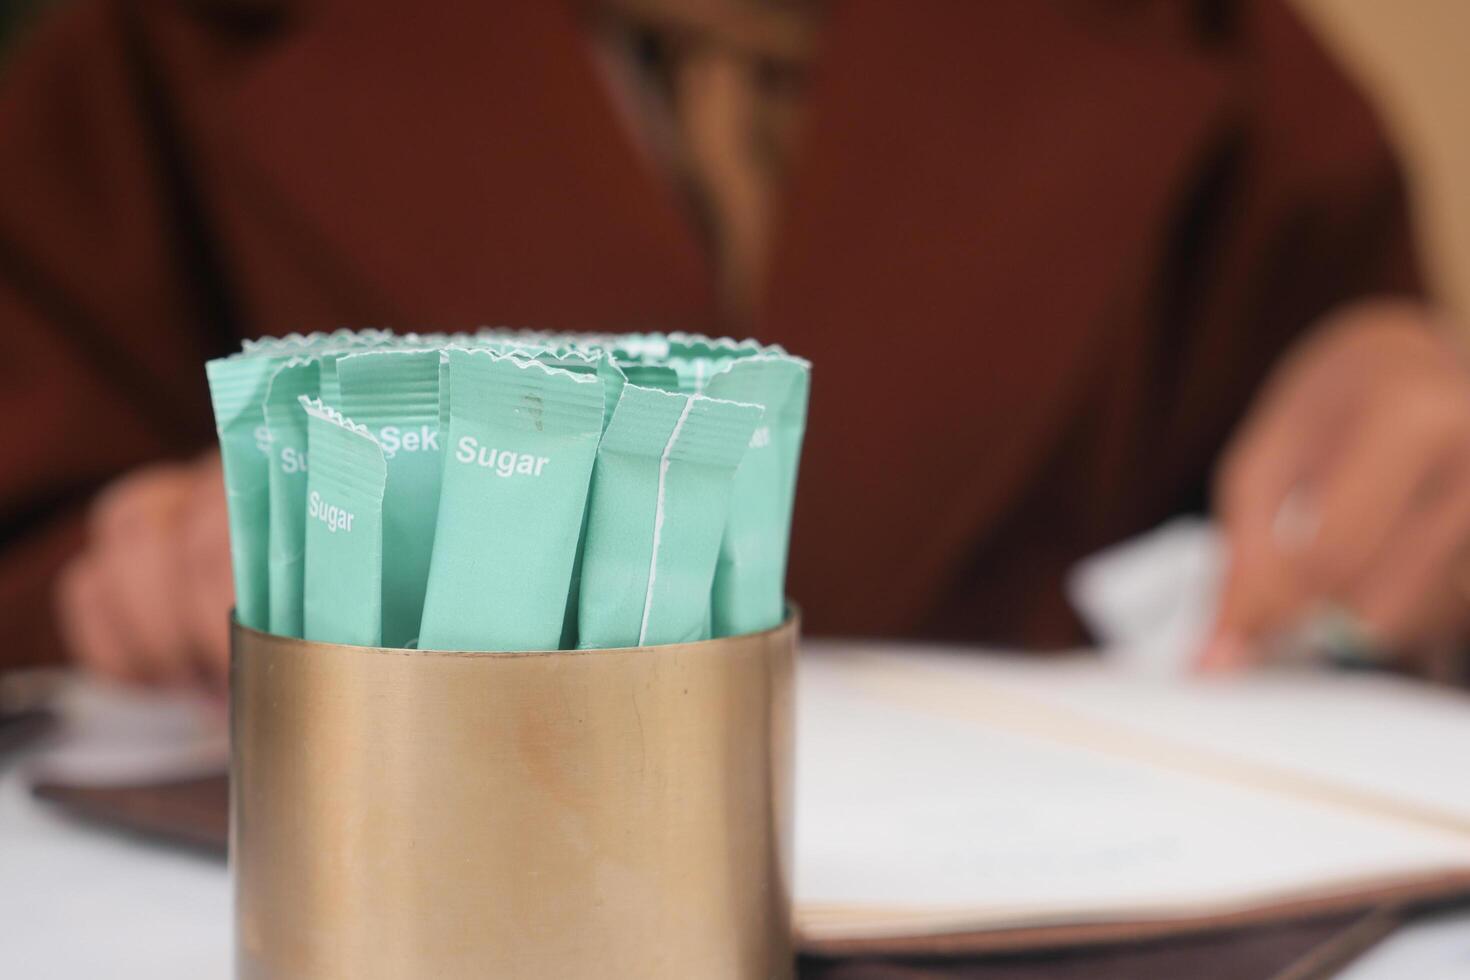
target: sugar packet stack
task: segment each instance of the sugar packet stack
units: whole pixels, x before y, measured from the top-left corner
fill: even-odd
[[[626,647],[685,642],[771,629],[784,619],[787,548],[807,406],[810,364],[775,346],[688,334],[588,334],[486,329],[471,333],[398,335],[386,330],[338,331],[248,342],[239,353],[207,364],[226,485],[238,621],[276,635],[363,646],[482,651]]]

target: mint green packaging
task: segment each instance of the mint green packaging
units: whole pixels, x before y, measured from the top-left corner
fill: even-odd
[[[383,505],[382,644],[391,648],[415,645],[419,632],[436,523],[443,459],[439,408],[440,352],[436,350],[390,348],[338,357],[336,367],[344,414],[374,434],[386,460],[387,474]]]
[[[604,433],[614,413],[627,381],[624,371],[612,357],[605,353],[599,353],[586,359],[582,365],[571,364],[575,373],[585,373],[590,366],[603,381],[603,403],[602,428]],[[561,637],[559,643],[560,649],[572,649],[577,646],[578,626],[578,616],[583,548],[586,536],[587,509],[584,508],[582,525],[579,533],[568,590]]]
[[[241,353],[245,356],[263,356],[287,358],[294,356],[308,356],[325,350],[358,346],[373,346],[394,342],[393,330],[370,328],[358,330],[340,328],[329,332],[319,331],[305,334],[291,333],[281,336],[269,336],[243,340]]]
[[[781,353],[763,353],[732,360],[708,380],[704,390],[708,396],[763,405],[766,416],[751,436],[750,447],[736,472],[729,515],[716,569],[712,595],[713,635],[726,636],[773,628],[785,618],[784,588],[790,529],[808,400],[810,363]]]
[[[341,404],[336,365],[338,358],[358,352],[391,347],[404,343],[408,338],[397,338],[391,330],[368,328],[357,331],[341,329],[329,333],[321,332],[304,335],[294,334],[279,339],[264,338],[245,348],[251,353],[282,357],[295,356],[310,356],[317,359],[319,366],[318,387],[321,401],[326,405],[337,406]]]
[[[318,393],[319,365],[312,358],[293,358],[275,368],[263,405],[263,413],[270,440],[269,492],[269,535],[267,552],[270,632],[281,636],[302,637],[303,626],[303,594],[308,451],[307,417],[299,401],[302,396],[315,398]]]
[[[244,625],[261,631],[269,628],[269,585],[268,558],[270,437],[263,414],[263,402],[277,363],[271,358],[236,355],[207,362],[206,369],[219,441],[228,512],[237,619]]]
[[[533,359],[545,365],[583,375],[596,373],[603,381],[604,405],[602,423],[604,430],[611,417],[627,379],[623,368],[611,355],[601,350],[562,342],[572,339],[567,335],[536,335],[534,344],[529,342],[530,335],[508,334],[502,331],[485,331],[478,337],[480,343],[501,354],[513,354]],[[567,595],[567,603],[559,645],[562,650],[576,647],[578,602],[582,548],[581,541],[585,534],[585,509],[584,523],[576,550]]]
[[[447,349],[439,349],[439,381],[438,388],[439,420],[442,443],[448,432],[450,416],[450,398],[449,358]]]
[[[599,446],[589,499],[589,512],[582,554],[582,575],[578,617],[578,645],[583,648],[636,646],[695,641],[709,637],[711,590],[735,473],[763,411],[761,406],[665,392],[628,384],[625,389]]]
[[[670,351],[669,339],[666,335],[657,333],[600,334],[597,338],[598,344],[610,350],[620,359],[643,360],[658,362],[667,359]]]
[[[549,367],[534,360],[482,350],[451,349],[447,351],[450,411],[439,512],[419,644],[426,649],[469,650],[531,650],[556,648],[561,638],[570,582],[592,466],[602,429],[604,398],[602,378],[595,374],[580,374]]]
[[[364,426],[358,425],[321,401],[302,397],[299,401],[307,416],[309,462],[305,523],[305,569],[303,595],[303,635],[306,640],[366,646],[381,646],[382,601],[382,509],[387,467],[381,447]]]
[[[734,360],[769,354],[784,355],[784,351],[777,347],[768,348],[751,339],[736,341],[728,337],[713,339],[703,335],[680,333],[669,334],[666,354],[656,362],[674,371],[679,383],[679,390],[689,393],[703,393],[710,378],[722,371]]]
[[[669,392],[676,392],[681,390],[679,375],[673,367],[665,364],[635,363],[619,361],[618,365],[628,383]]]
[[[627,373],[612,356],[604,354],[598,357],[595,370],[603,382],[604,398],[604,409],[602,419],[602,426],[604,431],[610,422],[625,386],[629,381]]]
[[[319,374],[319,390],[320,398],[325,405],[337,406],[341,404],[341,393],[337,370],[338,353],[334,351],[326,351],[318,354]]]
[[[338,371],[338,363],[341,358],[368,350],[380,349],[381,344],[354,343],[349,345],[333,346],[322,349],[315,354],[319,364],[319,380],[320,398],[325,405],[338,406],[342,404],[341,386]]]
[[[329,333],[295,334],[246,340],[239,354],[210,361],[206,367],[219,437],[230,522],[232,565],[236,595],[236,616],[243,625],[262,630],[272,629],[270,607],[271,471],[274,454],[264,412],[264,402],[273,377],[279,366],[295,357],[391,342],[391,332],[371,329],[361,331],[339,330]]]

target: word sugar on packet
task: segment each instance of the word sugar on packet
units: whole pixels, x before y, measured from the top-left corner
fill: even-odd
[[[356,424],[331,407],[303,396],[299,402],[308,416],[309,465],[305,517],[304,639],[365,646],[379,646],[382,634],[382,514],[387,465],[379,441],[363,426]]]
[[[603,380],[596,374],[579,374],[508,354],[451,348],[446,354],[449,367],[449,425],[437,525],[419,644],[428,650],[552,650],[559,646],[592,465],[601,435],[604,409]]]
[[[268,551],[269,627],[273,634],[301,638],[303,627],[303,602],[305,527],[299,517],[305,506],[307,490],[308,446],[307,416],[300,403],[301,396],[316,398],[319,385],[319,363],[315,358],[293,358],[275,369],[264,401],[264,417],[269,436],[269,471],[270,515]]]
[[[244,626],[313,641],[398,648],[506,651],[658,645],[764,630],[784,619],[786,554],[809,386],[809,364],[773,346],[685,334],[585,334],[494,329],[463,333],[394,334],[386,330],[339,331],[247,341],[240,353],[207,364],[227,494],[238,621]]]

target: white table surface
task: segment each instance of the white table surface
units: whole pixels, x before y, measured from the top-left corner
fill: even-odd
[[[0,769],[0,977],[30,980],[135,980],[227,980],[231,973],[230,888],[224,861],[156,845],[72,821],[30,797],[13,761]]]
[[[0,768],[0,977],[33,980],[209,980],[230,977],[230,895],[228,874],[223,861],[105,831],[74,821],[30,797],[14,761]],[[1355,962],[1341,976],[1347,980],[1465,980],[1470,977],[1470,911],[1439,916],[1395,934]]]
[[[1339,975],[1338,980],[1463,980],[1470,977],[1470,911],[1457,911],[1427,918],[1399,931],[1360,957]]]

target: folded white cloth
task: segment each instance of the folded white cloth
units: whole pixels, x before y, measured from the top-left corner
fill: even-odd
[[[1213,523],[1198,517],[1180,517],[1146,533],[1084,559],[1071,569],[1066,586],[1071,602],[1100,643],[1103,655],[1127,668],[1154,674],[1177,674],[1188,669],[1206,641],[1215,616],[1228,560],[1225,540]]]

